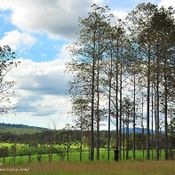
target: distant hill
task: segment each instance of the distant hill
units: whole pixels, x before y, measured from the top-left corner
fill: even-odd
[[[142,132],[142,128],[137,127],[136,126],[135,131],[137,134],[141,134]],[[129,128],[129,133],[132,134],[133,132],[133,128]],[[147,130],[148,129],[144,128],[144,134],[147,134]],[[151,127],[150,129],[150,135],[152,133]],[[128,128],[124,128],[126,134],[126,129]],[[122,134],[123,132],[123,127],[122,129]],[[154,131],[152,132],[154,133],[156,132]]]
[[[0,133],[6,133],[8,132],[14,134],[19,134],[17,135],[24,134],[31,134],[38,133],[49,130],[50,129],[40,127],[32,126],[25,125],[19,124],[10,124],[0,123]],[[136,132],[137,134],[142,133],[142,128],[140,128],[136,127]],[[131,134],[133,133],[133,129],[131,128],[129,128],[129,133]],[[147,131],[145,128],[144,131],[145,135],[147,132]],[[126,134],[126,128],[124,128],[125,132]],[[115,130],[110,131],[113,132],[115,132]],[[150,128],[150,133],[152,133],[151,130]],[[122,129],[122,134],[123,132],[123,127]],[[155,133],[155,131],[152,132]],[[106,131],[107,133],[107,130]]]
[[[37,132],[41,132],[49,129],[45,128],[38,127],[19,124],[10,124],[0,123],[0,133],[4,133],[7,132],[17,134],[25,134],[23,133],[29,134],[33,134]]]

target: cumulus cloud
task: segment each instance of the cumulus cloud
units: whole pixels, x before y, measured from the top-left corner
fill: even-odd
[[[71,106],[69,98],[66,94],[66,90],[68,89],[68,82],[71,78],[65,71],[65,63],[62,59],[58,59],[48,62],[35,62],[31,60],[23,59],[18,67],[12,70],[8,76],[8,79],[15,80],[16,84],[14,88],[15,88],[15,93],[18,100],[18,104],[16,109],[13,111],[17,114],[10,123],[16,123],[31,124],[31,121],[28,121],[29,119],[33,121],[38,121],[37,117],[41,119],[40,122],[34,123],[32,124],[35,125],[49,127],[51,121],[54,121],[59,129],[63,127],[67,122],[72,120],[72,118],[67,118],[68,112],[72,111],[71,110]],[[8,122],[8,117],[7,119],[3,118],[2,121]],[[19,115],[23,118],[17,120]]]
[[[0,45],[8,45],[14,50],[25,50],[29,48],[33,45],[34,45],[36,41],[35,37],[32,36],[32,35],[25,32],[21,32],[17,30],[12,30],[14,31],[6,32],[5,34],[0,40]]]
[[[62,60],[56,60],[48,62],[35,62],[31,60],[25,60],[21,60],[21,64],[19,66],[16,70],[11,71],[11,75],[13,79],[17,79],[15,80],[19,82],[16,85],[16,89],[21,89],[26,90],[37,93],[38,94],[44,94],[61,95],[65,95],[66,93],[66,87],[68,87],[68,82],[70,79],[70,75],[66,74],[65,71],[65,62]]]
[[[74,35],[78,30],[78,18],[87,15],[90,5],[95,2],[100,4],[101,0],[66,0],[9,0],[0,0],[0,9],[3,10],[10,10],[11,12],[11,16],[10,18],[12,23],[20,29],[25,31],[36,32],[42,32],[46,33],[51,37],[67,38],[69,39],[73,37]]]
[[[128,13],[123,11],[114,10],[113,12],[112,10],[112,14],[114,14],[114,17],[117,17],[117,19],[122,19],[123,21],[126,17]]]
[[[171,6],[174,7],[175,7],[175,1],[173,0],[162,0],[159,2],[159,6],[163,6],[167,8]]]
[[[72,121],[72,117],[67,117],[69,112],[71,111],[71,105],[69,97],[66,93],[68,89],[68,82],[71,78],[70,74],[65,72],[65,62],[69,61],[69,56],[66,49],[67,45],[64,45],[60,50],[57,56],[57,59],[51,61],[41,62],[37,62],[27,59],[21,59],[21,63],[18,67],[11,70],[7,76],[7,80],[14,80],[16,83],[14,87],[16,98],[18,102],[17,108],[13,112],[9,114],[7,118],[3,117],[1,122],[8,122],[13,115],[13,119],[9,123],[14,123],[31,124],[30,120],[34,121],[33,125],[43,126],[46,127],[51,127],[47,125],[52,125],[52,121],[56,123],[57,128],[63,128],[66,123]],[[38,122],[38,118],[42,119]],[[12,114],[15,112],[15,116]],[[19,120],[19,115],[21,117]]]

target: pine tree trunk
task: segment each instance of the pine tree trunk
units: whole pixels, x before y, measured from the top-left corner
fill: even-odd
[[[109,97],[108,101],[109,99],[108,104],[108,111],[109,109],[108,114],[108,160],[110,160],[110,140],[111,136],[110,133],[110,129],[111,115],[111,92],[112,78],[112,51],[110,56],[111,56],[110,64],[109,77]]]
[[[165,112],[164,110],[165,116],[165,160],[169,159],[168,158],[168,126],[167,119],[168,115],[167,117],[168,103],[167,96],[168,96],[167,81],[166,66],[166,62],[165,64],[164,77],[165,85],[164,89],[165,93]]]
[[[95,87],[95,62],[96,62],[95,58],[96,60],[95,55],[95,32],[94,34],[93,49],[94,47],[93,56],[92,71],[92,79],[91,94],[91,143],[90,156],[90,160],[94,160],[94,103]]]
[[[97,75],[97,152],[96,157],[98,161],[100,158],[100,153],[99,149],[100,145],[99,141],[100,133],[99,134],[100,130],[100,123],[99,125],[100,121],[99,104],[100,102],[99,93],[99,73],[100,75],[99,68],[100,70],[99,65],[99,59],[98,57],[97,68],[97,72],[98,70]]]
[[[159,149],[160,151],[159,144],[159,56],[157,56],[156,65],[157,70],[156,75],[156,104],[157,102],[156,107],[156,116],[157,114],[156,119],[156,159],[159,160]]]
[[[118,51],[119,53],[118,44],[118,39],[117,41],[117,55],[115,67],[116,71],[115,82],[116,87],[115,92],[116,100],[115,98],[115,103],[116,107],[115,105],[116,110],[115,108],[116,114],[115,113],[116,119],[116,151],[118,152],[119,147],[118,149],[119,143],[119,131],[117,130],[119,130],[118,126],[119,122],[118,117],[118,78],[119,74],[118,65]]]
[[[126,130],[127,128],[126,135],[126,160],[130,159],[129,158],[129,115],[128,113],[127,122],[127,126]]]
[[[122,72],[123,74],[122,67],[122,62],[121,64],[120,67],[121,65],[120,70],[120,108],[119,123],[119,156],[121,161],[122,157],[122,153],[121,155],[122,151],[122,131],[121,133],[122,127]]]
[[[119,120],[118,119],[118,67],[117,65],[116,72],[116,103],[115,101],[116,105],[116,115],[115,113],[116,119],[116,150],[118,150],[119,140],[119,134],[118,129],[119,131],[118,124]]]
[[[81,132],[80,145],[80,161],[82,161],[82,146],[83,144],[82,143],[83,131],[83,127],[82,124],[83,126],[82,119],[82,114],[83,112],[81,108]]]
[[[107,145],[108,149],[108,160],[110,160],[110,136],[111,138],[110,133],[110,127],[111,113],[111,83],[108,84],[110,85],[109,88],[109,100],[108,104],[109,102],[108,106],[109,104],[108,109],[109,107],[108,111],[109,109],[108,114],[108,141]],[[111,82],[111,80],[109,81]]]
[[[152,128],[152,134],[151,132],[152,140],[152,144],[151,142],[152,146],[151,144],[152,148],[152,161],[154,158],[154,86],[152,83],[152,95],[151,93],[152,97],[152,103],[151,101],[152,105],[152,110],[151,108],[152,112],[152,119],[151,123],[153,124],[151,124]]]
[[[124,116],[123,118],[123,131],[122,135],[123,149],[123,160],[125,160],[125,127]]]
[[[148,51],[148,63],[147,78],[147,135],[146,135],[147,137],[146,142],[147,156],[147,160],[151,159],[150,158],[150,125],[149,127],[150,123],[150,119],[149,121],[150,117],[150,51]]]
[[[135,80],[136,76],[135,78],[135,71],[134,73],[134,95],[133,108],[134,106],[133,115],[133,160],[135,160],[135,128],[136,122],[135,124],[136,113],[136,109],[135,104],[136,106],[135,102],[136,92]]]
[[[144,151],[145,147],[144,140],[145,140],[144,137],[144,122],[143,109],[143,103],[144,105],[143,100],[143,92],[142,95],[142,119],[141,124],[142,122],[141,126],[142,124],[142,156],[144,161]]]

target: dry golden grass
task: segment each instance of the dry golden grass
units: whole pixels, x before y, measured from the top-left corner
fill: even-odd
[[[146,161],[142,162],[134,161],[128,161],[126,162],[84,162],[80,163],[76,162],[66,162],[38,164],[34,164],[30,165],[29,170],[28,172],[19,172],[18,170],[25,167],[19,167],[21,166],[12,167],[14,166],[9,167],[5,167],[1,166],[0,169],[3,170],[5,168],[9,168],[10,171],[13,167],[17,169],[18,172],[13,172],[15,171],[10,172],[0,171],[0,174],[7,175],[5,174],[14,175],[14,174],[21,175],[175,175],[175,161]],[[29,166],[24,166],[27,167]]]

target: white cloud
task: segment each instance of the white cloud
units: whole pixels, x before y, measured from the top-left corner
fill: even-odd
[[[70,80],[70,76],[65,73],[65,65],[63,59],[58,59],[53,61],[47,62],[40,62],[40,63],[29,60],[22,60],[20,65],[16,68],[11,71],[9,75],[9,79],[13,79],[16,83],[15,87],[15,93],[18,100],[18,105],[15,111],[16,114],[10,122],[11,123],[20,123],[24,124],[35,125],[45,127],[52,127],[52,121],[56,122],[57,129],[63,128],[67,122],[72,120],[72,118],[67,118],[68,112],[72,111],[71,110],[71,106],[69,98],[66,94],[66,90],[68,89],[68,81]],[[9,117],[1,119],[3,121],[9,122]]]
[[[174,7],[175,7],[175,1],[173,0],[160,0],[159,5],[159,6],[163,6],[167,8],[171,6]]]
[[[124,20],[126,17],[128,13],[123,11],[114,10],[113,12],[112,10],[112,15],[113,13],[115,18],[116,16],[119,20],[120,19]]]
[[[35,44],[36,40],[33,36],[25,32],[20,32],[17,30],[12,30],[14,31],[6,32],[4,36],[4,37],[0,39],[0,45],[9,45],[12,49],[13,50],[24,50],[31,47],[31,46]]]
[[[58,129],[63,128],[68,121],[71,122],[72,118],[66,116],[70,116],[68,114],[71,110],[71,105],[69,97],[66,93],[68,89],[68,81],[72,78],[69,74],[65,72],[65,63],[69,58],[69,56],[66,49],[67,45],[64,45],[60,50],[59,54],[57,55],[57,59],[52,61],[42,62],[37,62],[27,59],[21,59],[21,63],[18,67],[11,70],[8,75],[7,80],[14,80],[16,83],[14,88],[16,97],[18,100],[18,105],[15,111],[16,115],[13,115],[14,111],[7,115],[10,117],[2,117],[0,122],[18,123],[31,125],[35,125],[45,127],[53,127],[53,123],[54,121]]]
[[[20,29],[25,31],[36,32],[42,32],[46,33],[51,37],[72,38],[77,31],[78,29],[78,18],[87,15],[90,5],[96,2],[100,3],[102,1],[98,0],[43,0],[4,0],[0,0],[0,9],[3,10],[11,10],[11,22],[15,25]]]
[[[65,71],[65,62],[61,59],[60,59],[48,62],[35,62],[31,60],[22,60],[20,65],[19,65],[17,69],[13,70],[10,75],[17,81],[16,88],[19,89],[27,89],[28,91],[35,92],[39,94],[58,94],[65,95],[65,90],[68,83],[69,78],[70,80],[70,75],[66,74]]]

